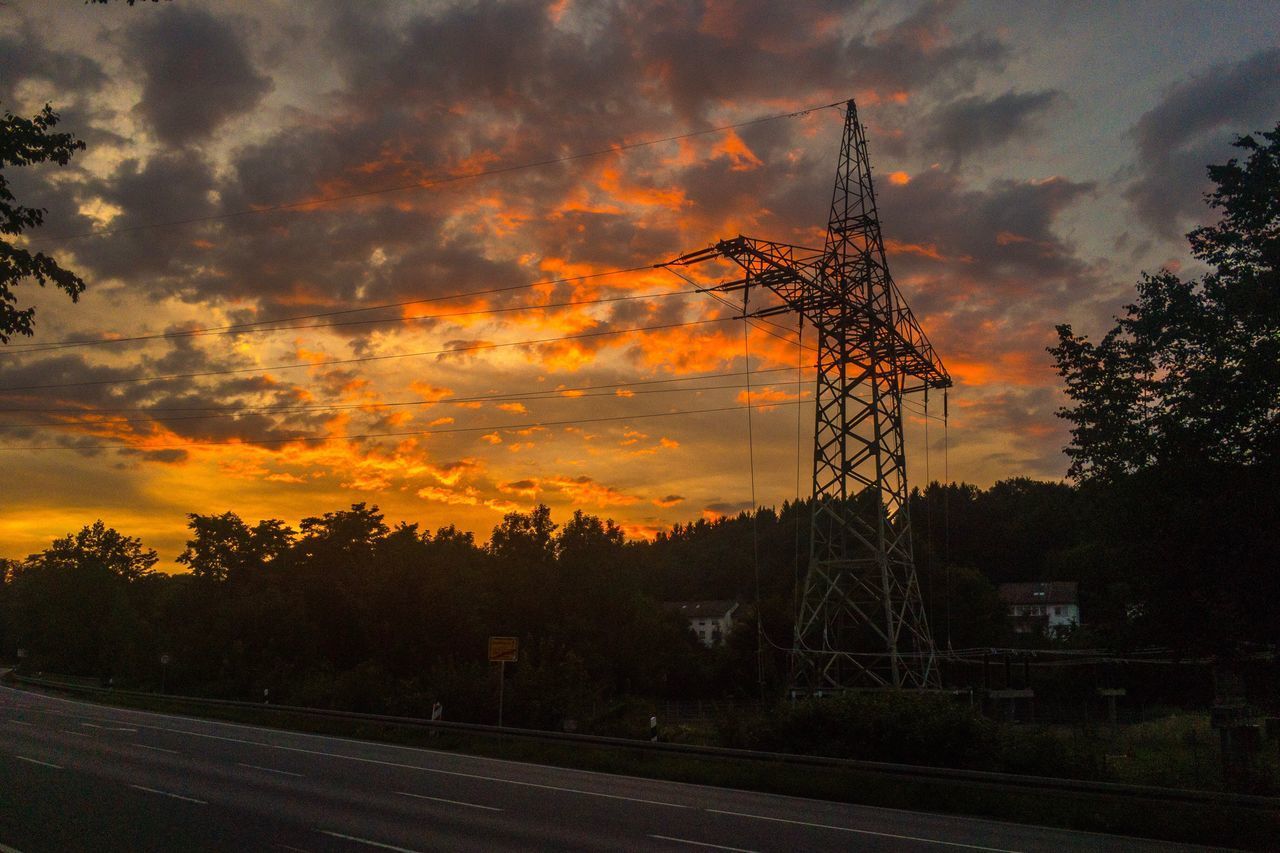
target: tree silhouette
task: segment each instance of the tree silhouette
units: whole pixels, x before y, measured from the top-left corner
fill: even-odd
[[[1200,278],[1184,280],[1169,270],[1144,275],[1137,285],[1138,299],[1096,345],[1067,325],[1058,326],[1059,345],[1050,349],[1072,403],[1058,414],[1072,424],[1072,444],[1066,448],[1072,478],[1108,480],[1158,464],[1193,458],[1211,462],[1253,464],[1274,457],[1280,448],[1280,165],[1280,123],[1273,132],[1238,138],[1234,145],[1249,154],[1244,164],[1235,159],[1207,170],[1217,187],[1207,198],[1209,205],[1224,212],[1219,222],[1188,234],[1193,256],[1213,268]]]
[[[85,149],[85,144],[70,134],[52,132],[60,117],[47,103],[43,109],[30,119],[14,115],[6,109],[0,119],[0,234],[18,236],[43,224],[46,209],[26,207],[18,203],[4,174],[4,168],[28,166],[49,161],[65,166],[76,151]],[[13,334],[32,335],[35,308],[19,308],[13,288],[23,280],[34,279],[41,287],[50,281],[76,301],[85,287],[83,279],[63,268],[51,257],[39,252],[35,253],[0,238],[0,343],[8,343]]]

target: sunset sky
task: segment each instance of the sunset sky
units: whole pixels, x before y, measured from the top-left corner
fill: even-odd
[[[1061,321],[1096,335],[1129,298],[1140,270],[1191,269],[1182,234],[1207,217],[1205,165],[1231,156],[1230,139],[1280,121],[1280,3],[623,3],[191,2],[85,5],[77,0],[11,0],[0,7],[0,104],[28,116],[49,101],[88,147],[69,166],[7,170],[19,201],[50,210],[31,245],[54,254],[89,283],[79,304],[26,283],[17,294],[37,309],[37,334],[0,348],[0,556],[21,557],[98,518],[158,550],[167,569],[186,541],[185,514],[226,512],[290,522],[364,501],[429,530],[453,522],[485,539],[504,513],[546,502],[561,521],[575,508],[616,519],[631,536],[751,506],[744,375],[750,351],[753,416],[757,502],[768,506],[795,497],[798,455],[806,491],[812,429],[811,372],[798,373],[795,334],[764,326],[745,335],[732,310],[653,264],[738,234],[821,246],[844,116],[830,108],[711,133],[698,132],[856,98],[867,129],[891,271],[954,379],[948,432],[931,420],[927,455],[919,398],[909,406],[909,480],[943,476],[983,485],[1015,475],[1060,479],[1066,468],[1059,382],[1046,351]],[[287,319],[239,333],[165,334]],[[708,283],[729,270],[696,268]]]

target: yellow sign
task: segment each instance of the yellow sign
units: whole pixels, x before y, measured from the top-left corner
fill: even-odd
[[[518,650],[518,637],[489,637],[488,644],[488,661],[493,662],[516,662]]]

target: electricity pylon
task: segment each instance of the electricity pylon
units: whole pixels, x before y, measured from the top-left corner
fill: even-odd
[[[853,100],[849,100],[824,249],[820,250],[739,235],[675,259],[663,266],[687,266],[723,257],[742,267],[744,277],[707,288],[718,292],[765,288],[781,299],[749,311],[744,297],[744,316],[757,317],[796,312],[817,331],[817,370],[810,558],[794,636],[790,676],[792,696],[815,695],[859,688],[937,688],[942,684],[913,559],[902,420],[903,395],[951,386],[950,377],[892,279],[886,261],[863,128]]]

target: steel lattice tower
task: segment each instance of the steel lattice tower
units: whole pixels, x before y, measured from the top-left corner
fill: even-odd
[[[941,682],[913,559],[902,420],[903,395],[951,386],[951,379],[891,278],[886,260],[863,129],[853,100],[849,100],[825,243],[823,250],[740,236],[675,259],[664,266],[686,266],[718,258],[730,259],[744,270],[744,277],[708,289],[729,292],[763,286],[781,300],[743,313],[752,318],[796,311],[817,332],[817,370],[810,558],[794,635],[791,680],[792,695],[812,695],[857,688],[937,688]]]

